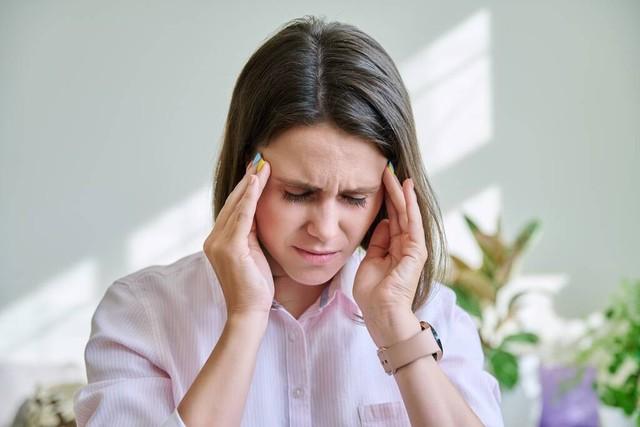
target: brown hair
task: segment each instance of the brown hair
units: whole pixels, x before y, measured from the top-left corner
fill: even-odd
[[[235,84],[226,123],[223,141],[213,183],[214,221],[228,196],[244,175],[246,165],[261,145],[265,145],[280,133],[297,126],[308,126],[327,122],[346,132],[374,143],[385,157],[391,161],[401,182],[410,176],[413,180],[422,217],[428,255],[412,305],[414,312],[426,302],[433,281],[441,281],[445,273],[446,240],[439,207],[426,175],[417,140],[412,110],[408,94],[394,62],[378,42],[354,26],[338,22],[325,22],[323,17],[305,16],[286,23],[281,29],[254,52],[242,70]],[[387,215],[384,205],[360,244],[366,249],[375,226]]]

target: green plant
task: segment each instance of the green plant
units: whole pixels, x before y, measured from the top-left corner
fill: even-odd
[[[623,280],[611,299],[610,303],[603,313],[601,324],[590,326],[578,343],[579,351],[574,359],[579,366],[591,365],[596,368],[596,379],[594,385],[602,403],[609,406],[620,408],[629,417],[634,417],[636,425],[640,426],[640,280]]]
[[[482,253],[482,265],[478,268],[471,267],[458,257],[450,254],[451,273],[445,281],[456,293],[458,305],[475,318],[478,325],[481,343],[489,369],[504,388],[511,389],[519,382],[517,348],[524,344],[527,349],[538,342],[538,336],[515,325],[513,321],[518,308],[517,301],[529,292],[518,292],[508,298],[506,310],[497,310],[497,304],[500,294],[512,278],[522,255],[541,225],[537,219],[528,223],[520,232],[512,244],[506,243],[502,237],[501,218],[497,220],[496,234],[484,233],[469,216],[464,215],[465,221]],[[502,330],[508,323],[511,328],[509,334],[504,334]],[[486,316],[489,311],[492,315]]]

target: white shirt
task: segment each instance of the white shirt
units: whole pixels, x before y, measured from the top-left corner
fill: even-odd
[[[184,426],[177,411],[177,407],[217,343],[226,322],[226,305],[217,277],[204,253],[200,251],[166,266],[151,266],[115,281],[107,290],[93,316],[91,334],[85,350],[88,383],[75,394],[74,407],[78,426]],[[365,326],[354,323],[352,313],[362,314],[351,293],[356,270],[365,252],[359,247],[311,307],[296,319],[274,300],[267,327],[257,354],[257,360],[242,419],[242,426],[289,426],[300,427],[323,426],[349,427],[364,426],[411,426],[395,378],[386,374],[377,357],[377,349]],[[503,426],[500,391],[496,379],[483,369],[484,358],[475,324],[467,313],[456,305],[454,291],[436,282],[425,305],[416,312],[417,317],[432,324],[442,341],[445,354],[438,364],[483,423],[491,427]]]

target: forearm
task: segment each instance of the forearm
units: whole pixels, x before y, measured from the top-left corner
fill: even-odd
[[[394,377],[398,386],[410,419],[412,426],[482,426],[481,422],[468,405],[457,389],[450,381],[433,357],[423,357],[397,370]],[[387,317],[379,321],[372,321],[368,327],[377,346],[389,346],[403,340],[407,339],[421,331],[417,317],[412,313],[402,313]]]
[[[257,353],[268,322],[268,315],[241,316],[237,315],[229,317],[219,340],[212,352],[178,407],[178,411],[186,427],[207,426],[213,425],[220,426],[240,426],[248,393],[255,369]]]
[[[396,372],[395,379],[400,391],[411,422],[413,426],[482,426],[481,422],[470,408],[457,390],[432,357],[423,357],[400,369]]]

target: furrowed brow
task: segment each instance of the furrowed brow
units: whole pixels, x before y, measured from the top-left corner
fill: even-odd
[[[281,178],[275,178],[276,180],[285,185],[303,190],[310,192],[322,191],[322,189],[305,182],[293,179]],[[343,190],[342,193],[355,194],[368,194],[377,192],[381,186],[377,185],[375,186],[363,186],[350,189]]]

